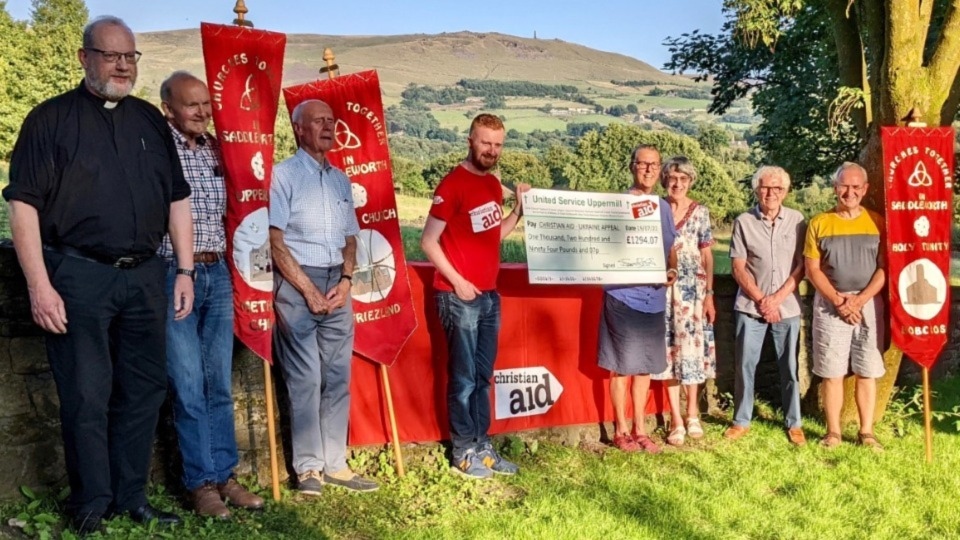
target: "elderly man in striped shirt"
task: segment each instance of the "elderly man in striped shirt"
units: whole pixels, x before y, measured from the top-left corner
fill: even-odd
[[[335,119],[330,107],[320,100],[308,100],[296,106],[292,114],[292,123],[300,145],[296,154],[274,167],[270,195],[270,239],[275,268],[275,309],[276,317],[275,346],[289,394],[292,438],[293,467],[298,476],[297,488],[305,495],[320,495],[324,483],[358,491],[374,491],[379,485],[352,472],[345,461],[350,397],[349,391],[354,325],[350,294],[352,275],[356,262],[357,235],[359,231],[348,177],[329,163],[325,155],[333,147]]]

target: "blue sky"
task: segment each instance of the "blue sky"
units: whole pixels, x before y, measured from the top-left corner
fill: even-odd
[[[715,33],[722,24],[721,10],[722,0],[602,0],[598,1],[544,0],[491,0],[476,2],[429,0],[349,0],[337,2],[312,0],[246,0],[250,19],[260,28],[288,33],[304,33],[338,35],[377,35],[451,32],[465,30],[480,32],[497,32],[524,37],[557,38],[601,50],[622,53],[661,68],[669,55],[662,43],[667,36],[676,36],[694,29]],[[200,22],[231,23],[234,0],[86,0],[90,16],[109,14],[121,17],[137,32],[198,27]],[[7,0],[7,11],[16,19],[29,19],[31,0]]]

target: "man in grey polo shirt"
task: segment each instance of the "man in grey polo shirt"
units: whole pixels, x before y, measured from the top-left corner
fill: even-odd
[[[333,146],[335,120],[331,108],[320,100],[308,100],[294,108],[292,122],[300,147],[296,154],[274,167],[270,192],[270,239],[273,259],[276,266],[274,291],[276,316],[275,349],[284,374],[290,401],[293,465],[298,477],[297,489],[305,495],[320,495],[324,482],[358,491],[374,491],[378,484],[351,472],[345,460],[350,399],[349,390],[354,328],[350,291],[359,229],[354,210],[349,179],[342,171],[333,167],[325,157]]]
[[[753,411],[755,374],[765,336],[769,329],[774,344],[780,376],[781,397],[788,440],[799,447],[806,442],[801,426],[798,380],[797,349],[801,311],[797,288],[804,271],[802,248],[805,232],[804,218],[800,212],[781,206],[790,186],[789,174],[781,167],[763,166],[752,177],[752,185],[759,204],[735,219],[730,251],[733,275],[739,287],[735,303],[736,353],[738,368],[736,372],[734,424],[723,434],[727,439],[736,440],[748,433]]]

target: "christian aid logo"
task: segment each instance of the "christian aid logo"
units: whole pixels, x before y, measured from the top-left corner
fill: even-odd
[[[549,411],[563,393],[563,387],[553,374],[545,367],[539,367],[519,368],[495,371],[494,376],[495,402],[495,419],[504,419],[543,414]]]

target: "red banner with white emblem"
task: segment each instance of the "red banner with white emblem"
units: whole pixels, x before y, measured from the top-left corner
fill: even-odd
[[[330,106],[336,119],[334,147],[326,154],[331,164],[345,172],[350,179],[356,214],[361,229],[357,239],[357,262],[351,291],[356,327],[354,352],[380,364],[392,365],[401,349],[416,328],[417,322],[412,303],[406,263],[398,217],[379,81],[376,71],[366,71],[283,89],[286,104],[291,114],[296,105],[310,99],[320,99]]]
[[[883,127],[882,131],[884,182],[886,192],[887,270],[892,341],[911,359],[928,369],[934,364],[947,341],[949,329],[950,299],[950,268],[952,208],[952,189],[954,170],[954,130],[950,128],[917,128]]]
[[[225,224],[227,253],[234,292],[234,332],[241,342],[266,361],[272,363],[271,343],[274,320],[272,263],[269,239],[268,206],[274,147],[274,126],[278,107],[286,35],[251,28],[201,23],[201,34],[207,80],[213,107],[213,118],[224,161],[227,198]]]

